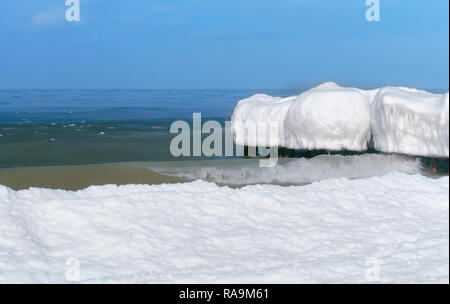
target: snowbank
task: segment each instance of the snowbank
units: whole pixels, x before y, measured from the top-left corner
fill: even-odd
[[[334,83],[326,83],[298,95],[282,99],[259,94],[243,100],[239,102],[232,115],[233,124],[241,126],[261,120],[274,121],[282,126],[277,138],[266,146],[281,146],[293,149],[313,149],[365,151],[372,142],[375,148],[383,152],[393,152],[420,156],[449,157],[449,94],[434,94],[413,89],[388,87],[372,90],[364,90],[353,88],[343,88]],[[236,143],[240,145],[255,146],[262,137],[258,131],[245,136],[243,128],[234,128]]]
[[[59,190],[33,189],[15,192],[0,185],[0,282],[66,282],[66,261],[80,261],[80,282],[212,283],[265,282],[386,282],[449,282],[449,178],[430,179],[423,176],[392,173],[381,177],[357,180],[339,179],[326,180],[305,186],[284,187],[272,185],[258,185],[232,189],[201,181],[189,183],[154,186],[136,185],[91,187],[83,191],[73,192]]]
[[[449,157],[449,97],[448,93],[443,95],[430,93],[413,89],[405,88],[387,87],[379,90],[378,94],[375,96],[372,107],[373,119],[372,123],[374,136],[374,145],[375,149],[385,152],[392,152],[424,156],[445,157]]]

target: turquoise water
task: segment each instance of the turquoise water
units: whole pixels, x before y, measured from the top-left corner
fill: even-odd
[[[65,165],[122,162],[131,162],[173,160],[169,152],[170,141],[175,135],[169,132],[170,123],[179,119],[190,121],[193,112],[201,112],[203,121],[213,119],[223,122],[229,119],[238,100],[262,92],[272,95],[285,96],[300,93],[294,90],[0,90],[0,168],[52,165]]]

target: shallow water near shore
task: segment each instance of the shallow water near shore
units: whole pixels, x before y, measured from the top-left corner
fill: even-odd
[[[0,169],[0,184],[16,190],[21,190],[31,188],[44,188],[70,190],[80,190],[94,185],[117,184],[115,185],[138,184],[150,184],[154,185],[166,183],[176,183],[188,181],[187,179],[176,177],[162,175],[143,167],[130,164],[103,164],[99,165],[61,166]]]
[[[71,190],[79,190],[95,185],[117,184],[115,185],[142,184],[156,185],[168,183],[181,183],[196,180],[201,180],[235,188],[258,184],[269,184],[286,186],[297,185],[304,185],[318,181],[335,178],[342,178],[357,179],[384,175],[390,172],[397,172],[413,174],[422,174],[431,177],[440,177],[444,175],[430,172],[423,169],[419,160],[402,156],[391,155],[367,154],[350,156],[334,155],[321,155],[313,158],[279,159],[277,165],[271,168],[260,168],[258,159],[240,159],[236,158],[189,161],[143,162],[136,162],[67,166],[50,166],[0,169],[0,184],[16,190],[22,190],[32,187]]]

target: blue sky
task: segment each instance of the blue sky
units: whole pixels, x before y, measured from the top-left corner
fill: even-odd
[[[0,0],[0,89],[23,88],[27,89],[64,88],[121,88],[125,89],[142,88],[154,89],[181,88],[304,88],[326,81],[334,81],[340,84],[369,88],[387,85],[400,85],[428,89],[447,89],[449,81],[449,0],[381,0],[381,22],[367,22],[365,18],[365,0],[233,0],[128,0],[81,0],[81,23],[70,23],[65,21],[65,0]]]

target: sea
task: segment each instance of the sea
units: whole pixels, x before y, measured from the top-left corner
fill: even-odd
[[[222,122],[229,119],[238,100],[255,94],[261,90],[0,90],[0,168],[9,168],[16,167],[93,164],[117,162],[174,160],[169,149],[171,139],[177,134],[170,134],[170,124],[177,120],[191,121],[193,113],[201,113],[203,120],[215,120]],[[267,90],[266,93],[284,96],[293,92],[278,90]]]
[[[201,179],[231,186],[265,183],[273,184],[296,185],[333,177],[345,177],[354,178],[385,174],[393,170],[411,173],[418,172],[420,165],[415,158],[392,155],[364,155],[356,156],[326,155],[310,160],[305,159],[281,160],[275,168],[260,169],[256,159],[249,159],[241,156],[185,157],[175,157],[170,152],[170,143],[177,134],[169,132],[172,122],[181,120],[192,124],[193,113],[201,113],[202,121],[215,120],[224,126],[225,121],[229,120],[238,101],[257,93],[283,97],[301,93],[302,90],[289,89],[283,90],[260,89],[248,90],[0,90],[0,184],[17,190],[37,187],[73,190],[82,189],[93,185],[114,184],[150,184],[173,183]]]

